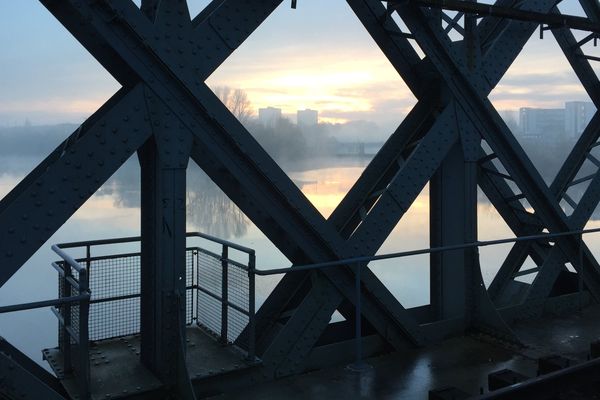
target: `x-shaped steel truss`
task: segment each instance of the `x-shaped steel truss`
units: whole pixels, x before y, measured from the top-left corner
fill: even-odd
[[[461,144],[466,157],[479,163],[479,184],[516,235],[574,230],[583,227],[600,199],[600,174],[593,174],[588,189],[569,217],[558,205],[599,136],[600,115],[596,114],[549,189],[487,98],[538,25],[486,16],[475,28],[455,29],[472,40],[452,43],[441,26],[440,13],[411,2],[388,2],[387,9],[377,0],[347,0],[351,7],[419,101],[380,151],[327,221],[323,218],[273,160],[207,87],[204,81],[282,1],[252,1],[216,0],[191,21],[184,0],[142,1],[142,11],[131,2],[112,0],[40,0],[124,87],[80,127],[0,202],[1,285],[5,283],[42,244],[155,132],[161,115],[169,117],[171,135],[160,139],[192,143],[191,157],[295,265],[374,254],[456,144]],[[354,298],[352,269],[327,269],[319,272],[287,274],[269,297],[258,314],[258,349],[266,367],[278,376],[301,371],[306,358],[328,326],[331,315],[337,308],[350,320]],[[362,274],[363,317],[377,334],[396,349],[423,344],[449,333],[464,330],[471,323],[432,319],[425,309],[406,310],[367,267]],[[490,288],[490,296],[500,305],[514,286],[513,277],[528,254],[540,265],[537,277],[520,301],[546,299],[567,259],[577,268],[593,298],[600,299],[599,267],[588,248],[584,249],[583,266],[579,262],[579,241],[567,236],[552,246],[545,243],[515,245]],[[568,28],[552,31],[595,104],[599,106],[598,81]],[[475,321],[503,330],[503,323],[483,289],[480,275],[473,280]],[[525,1],[499,0],[500,4],[543,12],[558,12],[552,0]],[[593,0],[581,0],[590,19],[598,21],[599,9]],[[410,31],[403,33],[391,16],[396,10]],[[408,41],[414,38],[426,55],[423,61]],[[483,138],[491,152],[480,145]]]

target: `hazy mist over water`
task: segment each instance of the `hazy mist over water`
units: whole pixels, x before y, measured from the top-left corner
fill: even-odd
[[[365,168],[372,154],[353,155],[356,142],[368,142],[375,148],[392,133],[417,100],[344,2],[305,0],[293,11],[286,2],[206,81],[212,88],[226,83],[247,91],[253,110],[268,106],[280,107],[287,118],[299,109],[318,108],[320,125],[303,130],[286,118],[273,129],[267,129],[252,118],[245,125],[323,216],[328,217]],[[0,59],[0,198],[6,194],[66,137],[78,128],[77,124],[56,124],[61,121],[81,122],[119,89],[119,85],[97,62],[37,1],[0,1],[0,40],[4,46]],[[49,263],[57,258],[49,246],[55,243],[139,235],[140,215],[139,165],[135,154],[78,210],[0,290],[1,306],[57,297],[57,275]],[[534,37],[489,97],[498,110],[526,107],[561,107],[566,100],[590,101],[551,35],[544,41]],[[192,161],[188,169],[187,230],[201,231],[256,249],[258,268],[289,267],[289,261]],[[372,263],[370,267],[406,308],[429,303],[429,259],[427,255]],[[57,322],[49,309],[0,315],[0,334],[40,363],[41,349],[56,346]],[[429,247],[429,198],[427,186],[381,247],[379,254]],[[548,185],[552,180],[577,138],[552,142],[515,135]],[[488,240],[514,236],[481,192],[478,210],[479,240]],[[480,249],[480,261],[485,284],[489,284],[511,246],[503,245]],[[261,304],[280,278],[258,278],[257,304]],[[600,235],[589,235],[585,240],[598,258]],[[189,0],[192,15],[200,11],[209,0]],[[577,13],[569,8],[573,1],[566,0],[559,5],[562,11]],[[518,128],[508,112],[504,117],[515,134]],[[597,211],[586,228],[599,226]],[[584,188],[575,186],[572,197],[577,200]],[[591,171],[584,166],[581,176]],[[529,259],[524,268],[533,266]]]
[[[57,258],[50,250],[50,245],[55,243],[139,235],[140,211],[139,162],[134,154],[86,203],[0,290],[0,304],[5,305],[57,297],[57,276],[49,263]],[[290,266],[289,262],[257,228],[194,163],[190,162],[188,169],[187,210],[187,231],[201,231],[256,249],[258,268],[274,268]],[[369,156],[321,156],[314,158],[280,160],[280,165],[307,198],[326,219],[358,178],[370,160]],[[5,144],[0,149],[0,196],[4,196],[63,139],[73,130],[72,124],[47,127],[21,127],[0,129],[0,143]],[[417,256],[400,259],[373,262],[369,266],[405,307],[427,304],[429,300],[429,256]],[[34,359],[40,361],[40,348],[56,346],[56,320],[48,309],[0,315],[0,335],[4,336]],[[429,247],[429,195],[426,187],[379,250],[378,254]],[[512,232],[480,192],[478,223],[480,240],[512,237]],[[489,284],[511,246],[509,245],[481,248],[480,259],[485,284]],[[279,280],[278,276],[257,279],[257,304],[261,304]],[[586,240],[593,250],[600,247],[600,236],[590,235]],[[553,170],[541,170],[547,181],[553,178]],[[525,267],[533,267],[529,259]],[[599,225],[595,220],[588,227]]]

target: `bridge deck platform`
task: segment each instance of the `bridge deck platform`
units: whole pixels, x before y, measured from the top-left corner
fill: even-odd
[[[100,400],[128,398],[151,398],[164,399],[160,381],[146,368],[139,362],[140,342],[140,335],[134,335],[92,343],[90,349],[91,389],[91,400]],[[223,345],[199,327],[192,325],[187,328],[187,367],[192,380],[197,381],[218,376],[255,368],[256,364],[250,364],[244,359],[245,355],[232,345]],[[49,363],[56,375],[60,377],[63,385],[72,398],[78,398],[78,387],[74,378],[68,376],[65,378],[61,368],[62,364],[62,353],[56,349],[46,349],[43,356]],[[175,366],[165,366],[165,368],[175,368]]]
[[[367,359],[366,362],[373,368],[360,374],[354,373],[343,366],[328,368],[251,387],[243,391],[226,393],[212,398],[216,400],[281,399],[291,400],[320,399],[376,399],[427,400],[429,390],[447,387],[455,387],[471,395],[478,395],[483,388],[483,393],[488,393],[488,374],[507,368],[529,377],[536,377],[539,358],[558,354],[570,359],[575,363],[586,361],[589,357],[590,343],[600,338],[600,306],[596,305],[565,315],[523,321],[512,326],[525,347],[519,347],[478,334],[452,338],[423,349],[416,349],[400,353],[393,353]],[[572,394],[565,398],[579,399]]]

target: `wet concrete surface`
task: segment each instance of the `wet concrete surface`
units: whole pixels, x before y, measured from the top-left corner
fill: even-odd
[[[590,342],[600,338],[600,306],[595,306],[561,317],[555,317],[521,322],[512,327],[524,345],[519,347],[491,339],[483,335],[456,337],[426,348],[384,355],[366,360],[371,367],[366,373],[356,373],[343,366],[324,369],[255,386],[241,392],[223,394],[212,398],[221,400],[250,399],[384,399],[427,400],[429,390],[450,386],[456,387],[472,395],[488,392],[488,374],[506,368],[530,377],[536,377],[538,365],[537,358],[545,356],[559,354],[578,362],[584,361],[588,358]]]
[[[481,334],[456,337],[428,347],[383,355],[365,360],[371,366],[366,372],[356,373],[343,366],[328,368],[232,391],[212,398],[220,400],[249,399],[384,399],[427,400],[429,390],[452,386],[473,395],[488,391],[488,374],[506,368],[530,377],[537,376],[538,358],[553,355],[562,355],[577,363],[588,359],[590,342],[600,339],[600,306],[594,306],[565,316],[523,321],[512,327],[524,346],[518,346]],[[90,348],[92,399],[121,398],[155,392],[154,398],[163,398],[158,392],[161,384],[139,361],[139,337],[134,336],[98,342]],[[223,346],[196,326],[187,329],[187,353],[188,367],[191,378],[198,382],[236,372],[244,373],[260,366],[246,364],[244,355],[232,346]],[[54,369],[60,376],[60,353],[53,349],[44,352]],[[61,381],[74,398],[78,394],[76,382],[71,378]]]
[[[92,343],[90,347],[90,372],[91,396],[92,400],[101,400],[125,398],[136,396],[148,396],[152,398],[162,398],[164,396],[154,393],[164,386],[140,361],[140,335],[135,335]],[[245,355],[232,346],[224,346],[218,343],[215,339],[200,328],[193,325],[186,328],[187,348],[186,356],[189,375],[193,379],[200,379],[230,372],[253,368],[245,360]],[[62,377],[62,354],[56,349],[49,349],[44,351],[44,356],[58,376]],[[79,387],[76,379],[71,376],[60,380],[68,393],[75,399],[79,394]]]
[[[286,378],[251,388],[241,393],[230,393],[215,397],[215,399],[384,399],[427,400],[429,389],[453,386],[473,394],[479,394],[480,388],[487,388],[487,377],[488,373],[505,368],[510,368],[527,375],[534,376],[537,368],[536,362],[513,352],[473,337],[461,337],[451,339],[426,349],[390,354],[366,360],[371,367],[367,372],[359,373],[353,372],[345,367],[329,368],[297,376]]]

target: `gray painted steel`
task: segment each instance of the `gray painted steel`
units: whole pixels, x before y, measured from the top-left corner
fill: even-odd
[[[561,17],[554,0],[498,0],[495,9],[464,1],[410,0],[406,1],[346,0],[418,101],[329,218],[325,219],[203,82],[283,1],[279,0],[214,0],[196,17],[191,20],[185,0],[142,0],[141,10],[128,0],[39,0],[119,82],[123,87],[0,202],[0,286],[4,284],[24,263],[137,150],[142,172],[141,329],[141,361],[180,398],[194,398],[185,356],[185,245],[185,171],[191,157],[296,266],[374,255],[428,182],[431,190],[431,246],[446,246],[477,241],[477,184],[517,236],[582,230],[600,200],[600,162],[589,153],[600,137],[600,113],[593,117],[549,188],[487,98],[540,23],[552,23],[552,32],[594,104],[600,107],[600,82],[570,28],[600,29],[600,7],[595,0],[580,0],[587,17]],[[354,282],[356,267],[287,273],[257,313],[255,329],[246,329],[237,341],[241,347],[256,330],[256,351],[263,364],[248,373],[247,382],[299,373],[314,365],[323,336],[345,341],[353,325],[329,325],[331,315],[338,309],[348,321],[354,321],[355,305],[360,297],[363,331],[395,350],[424,345],[476,328],[517,342],[509,326],[514,320],[542,314],[567,262],[572,263],[593,300],[600,301],[600,265],[579,237],[560,236],[553,247],[546,241],[516,242],[487,292],[483,285],[477,252],[468,248],[431,256],[431,305],[407,311],[366,265],[362,264],[358,298]],[[27,363],[18,363],[0,351],[0,368],[12,371],[12,381],[36,393],[25,398],[60,398]],[[566,194],[586,159],[598,166],[581,200],[576,205]],[[536,262],[538,275],[530,286],[514,280],[528,255]],[[473,14],[465,15],[463,27],[437,7],[451,7],[463,12],[477,11],[485,16],[478,25]],[[453,43],[447,35],[452,27],[464,37]],[[392,17],[396,12],[410,31],[404,33]],[[408,40],[413,38],[426,55],[422,60]],[[568,216],[559,204],[564,199],[574,207]],[[10,385],[2,384],[0,390],[11,396]],[[451,24],[442,30],[442,20]]]

